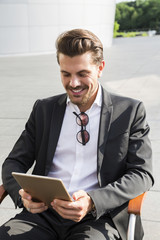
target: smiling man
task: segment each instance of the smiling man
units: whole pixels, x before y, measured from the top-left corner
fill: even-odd
[[[105,65],[103,57],[103,47],[101,41],[92,32],[82,29],[74,29],[61,34],[56,41],[57,59],[60,69],[62,83],[67,93],[36,101],[25,128],[3,165],[2,173],[4,186],[14,201],[15,205],[23,208],[22,212],[9,221],[0,228],[0,239],[7,240],[11,239],[22,240],[35,239],[44,240],[82,240],[87,239],[98,240],[113,240],[119,239],[126,240],[128,220],[127,206],[129,200],[150,189],[153,184],[150,140],[148,139],[149,127],[146,121],[146,115],[143,103],[137,100],[120,96],[107,92],[100,84],[98,80],[101,76]],[[61,178],[74,201],[70,202],[54,198],[49,207],[42,202],[34,202],[29,194],[19,187],[11,175],[12,171],[25,173],[34,164],[33,174]],[[140,218],[137,218],[136,233],[135,239],[140,240],[144,237]]]
[[[101,76],[102,71],[104,67],[104,61],[103,61],[99,64],[95,65],[93,61],[93,57],[91,52],[87,52],[79,56],[70,57],[60,53],[59,56],[59,60],[61,72],[61,77],[63,85],[72,103],[76,104],[79,108],[81,112],[84,112],[90,108],[94,101],[96,97],[98,89],[98,83],[97,79]]]

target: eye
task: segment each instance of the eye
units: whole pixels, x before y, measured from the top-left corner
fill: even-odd
[[[62,72],[63,77],[70,77],[70,75],[71,74],[67,73]]]
[[[89,76],[88,75],[88,73],[79,73],[79,76],[84,78],[85,77]]]

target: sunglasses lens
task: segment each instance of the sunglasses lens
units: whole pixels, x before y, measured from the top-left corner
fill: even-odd
[[[83,113],[79,114],[79,117],[77,117],[77,121],[76,119],[78,125],[79,125],[82,126],[80,125],[86,126],[88,123],[89,119],[87,114]]]
[[[84,145],[89,141],[90,137],[89,132],[87,131],[85,126],[88,124],[89,120],[89,118],[87,114],[83,112],[82,111],[79,115],[75,112],[72,113],[76,116],[76,121],[79,126],[81,126],[81,130],[77,133],[76,138],[77,136],[77,141],[83,145]]]
[[[77,133],[77,138],[78,142],[79,142],[84,145],[88,142],[90,137],[89,138],[89,134],[86,130],[82,130]]]

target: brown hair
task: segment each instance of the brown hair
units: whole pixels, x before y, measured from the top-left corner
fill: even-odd
[[[99,64],[103,59],[103,46],[101,42],[97,36],[91,32],[87,30],[81,29],[74,29],[60,34],[56,41],[57,56],[57,60],[59,64],[59,54],[61,53],[70,57],[72,57],[83,54],[87,52],[91,52],[93,56],[93,61],[95,64]]]

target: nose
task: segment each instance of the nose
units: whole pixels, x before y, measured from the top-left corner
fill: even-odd
[[[75,76],[76,77],[72,77],[70,81],[70,85],[72,88],[76,88],[76,87],[80,86],[80,80]]]

